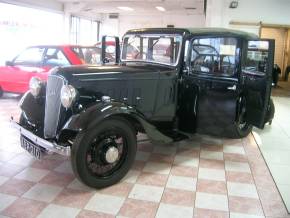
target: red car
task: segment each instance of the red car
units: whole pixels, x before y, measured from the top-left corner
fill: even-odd
[[[32,77],[36,76],[43,80],[47,80],[49,70],[54,67],[59,66],[79,65],[84,64],[99,64],[100,62],[101,49],[94,46],[89,47],[83,46],[62,45],[60,46],[35,46],[29,47],[17,56],[11,61],[7,61],[5,66],[0,66],[0,97],[6,92],[24,94],[29,88],[29,82]]]

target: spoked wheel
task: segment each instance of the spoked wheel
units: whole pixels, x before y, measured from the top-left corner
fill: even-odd
[[[71,159],[74,172],[79,179],[88,186],[96,188],[101,188],[112,185],[124,177],[130,168],[135,158],[136,150],[136,136],[130,124],[126,120],[118,119],[110,119],[102,122],[97,128],[78,135],[72,147],[72,155]]]
[[[232,138],[242,138],[247,136],[252,130],[252,125],[246,122],[246,106],[245,102],[241,97],[239,104],[238,117],[233,129],[232,130],[229,134],[229,137]]]

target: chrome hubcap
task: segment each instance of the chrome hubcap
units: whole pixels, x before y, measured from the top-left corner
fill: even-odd
[[[113,146],[109,148],[106,152],[105,157],[107,162],[111,164],[117,161],[119,156],[119,150],[115,147]]]

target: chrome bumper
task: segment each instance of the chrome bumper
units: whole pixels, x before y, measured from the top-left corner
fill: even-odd
[[[16,122],[12,118],[10,121],[13,127],[19,130],[20,134],[24,136],[30,140],[37,145],[49,151],[57,153],[64,156],[70,156],[71,152],[71,150],[70,146],[67,147],[61,146],[55,143],[50,142],[37,136],[24,128],[21,126]]]

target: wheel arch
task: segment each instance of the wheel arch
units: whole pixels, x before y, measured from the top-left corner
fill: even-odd
[[[134,108],[124,104],[116,102],[112,103],[99,103],[95,105],[88,108],[79,114],[72,116],[64,126],[60,134],[61,136],[63,131],[68,131],[76,133],[86,130],[94,128],[102,122],[102,121],[113,118],[121,118],[128,122],[134,128],[136,132],[142,132],[146,133],[151,140],[158,143],[169,143],[173,141],[170,137],[167,136],[162,133],[144,117],[145,116]]]

